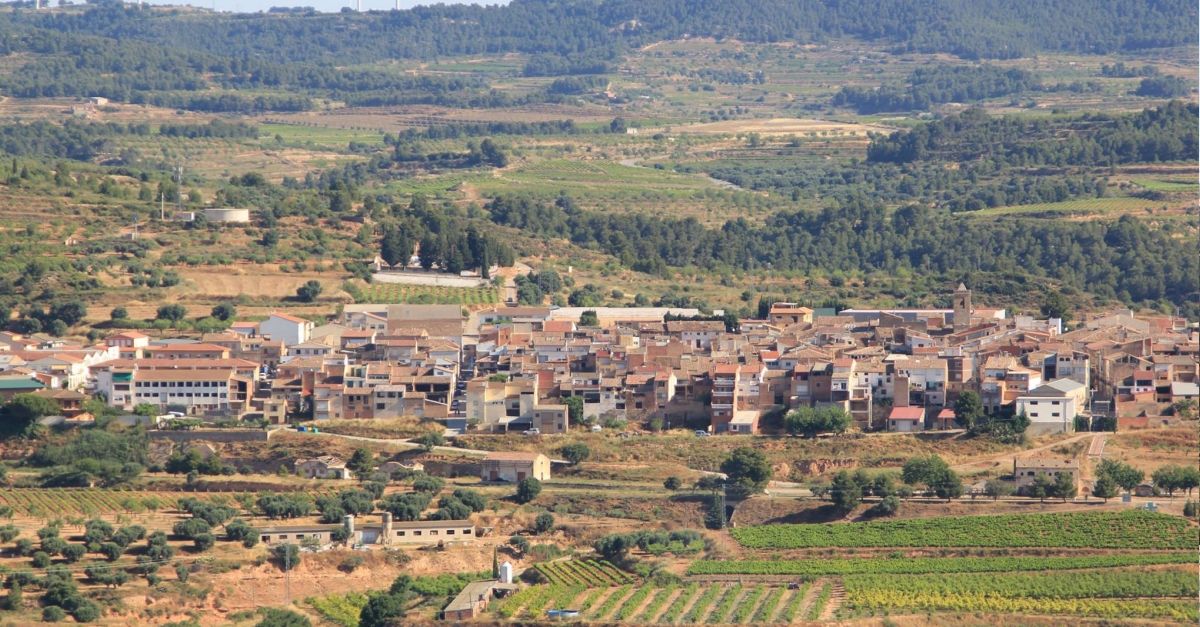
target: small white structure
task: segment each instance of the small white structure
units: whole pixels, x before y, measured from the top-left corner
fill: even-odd
[[[1037,387],[1016,399],[1016,412],[1025,414],[1031,421],[1027,432],[1034,436],[1053,433],[1069,433],[1074,431],[1074,420],[1085,403],[1086,388],[1082,383],[1069,379],[1059,379]]]
[[[511,563],[506,561],[499,566],[499,582],[506,584],[511,584],[513,581],[513,567]]]
[[[224,208],[207,208],[203,209],[205,217],[211,222],[230,223],[248,223],[250,220],[250,210],[247,208],[234,208],[226,207]]]
[[[275,312],[270,314],[268,318],[259,324],[259,333],[268,336],[273,340],[282,341],[285,346],[294,346],[308,341],[314,325],[311,321],[285,313]]]

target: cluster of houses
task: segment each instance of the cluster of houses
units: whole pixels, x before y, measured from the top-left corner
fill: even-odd
[[[385,419],[409,416],[440,421],[453,430],[564,432],[578,422],[660,420],[664,426],[688,426],[714,433],[754,434],[767,413],[804,406],[840,407],[864,430],[919,431],[954,427],[953,403],[964,390],[978,393],[987,412],[1025,413],[1035,434],[1072,431],[1080,418],[1106,417],[1126,426],[1151,426],[1170,417],[1170,406],[1197,399],[1200,373],[1197,329],[1178,317],[1118,311],[1090,317],[1065,332],[1060,322],[972,306],[971,292],[960,284],[950,309],[877,309],[817,310],[791,303],[774,303],[766,320],[742,320],[736,329],[694,310],[655,308],[595,308],[596,326],[580,325],[584,309],[561,307],[501,307],[469,312],[456,305],[347,305],[335,320],[321,325],[283,312],[257,322],[234,322],[227,331],[190,339],[154,339],[135,331],[115,333],[96,346],[71,345],[54,338],[0,333],[0,396],[43,389],[98,393],[112,405],[127,410],[145,404],[190,415],[261,419],[279,424],[297,416],[314,419]]]

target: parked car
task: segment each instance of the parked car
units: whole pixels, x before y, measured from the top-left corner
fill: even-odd
[[[540,428],[532,428],[527,430],[522,433],[527,436],[531,436],[540,435]]]
[[[702,430],[696,430],[694,434],[698,437],[707,437],[711,435],[706,431]]]
[[[597,424],[593,424],[589,429],[593,432],[600,432],[604,429],[601,425]]]

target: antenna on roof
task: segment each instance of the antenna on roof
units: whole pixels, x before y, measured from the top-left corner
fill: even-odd
[[[176,180],[177,184],[177,191],[176,189],[177,199],[176,201],[177,211],[183,212],[182,196],[182,182],[184,169],[182,165],[178,165],[176,168],[177,178]]]
[[[356,0],[356,8],[357,12],[362,12],[362,0]]]

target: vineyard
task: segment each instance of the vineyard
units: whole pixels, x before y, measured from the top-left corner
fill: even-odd
[[[174,510],[178,509],[178,501],[183,498],[194,498],[239,507],[238,502],[246,497],[257,499],[259,492],[232,491],[219,493],[88,488],[10,488],[0,491],[0,504],[13,508],[14,514],[40,518],[50,518],[70,515],[141,514]],[[319,488],[314,490],[304,490],[311,497],[336,493],[335,488]]]
[[[818,592],[807,584],[792,591],[779,585],[757,584],[704,584],[692,583],[685,586],[642,586],[628,585],[586,589],[576,585],[554,584],[529,587],[504,600],[495,611],[501,618],[527,620],[543,618],[546,611],[552,609],[571,609],[579,611],[584,620],[597,622],[635,624],[745,624],[788,623],[821,613],[829,602],[830,583],[825,581]]]
[[[1196,556],[1193,552],[1161,553],[1064,557],[992,557],[970,558],[863,558],[834,560],[818,559],[774,560],[698,560],[689,565],[688,575],[726,575],[730,574],[812,576],[835,575],[875,574],[969,573],[974,572],[1023,572],[1043,570],[1060,570],[1195,563]]]
[[[461,304],[466,305],[491,304],[499,301],[499,290],[494,287],[482,287],[474,288],[464,287],[430,286],[380,283],[373,283],[361,289],[362,302],[385,304]]]
[[[1060,573],[997,573],[908,576],[874,575],[854,575],[843,578],[845,589],[861,591],[883,589],[914,594],[923,593],[952,596],[972,594],[990,596],[1046,599],[1099,598],[1175,597],[1182,596],[1195,597],[1200,591],[1195,574],[1179,570],[1123,570],[1119,571],[1095,571],[1077,572],[1065,577]]]
[[[36,517],[57,516],[73,514],[92,515],[121,512],[128,513],[152,512],[162,509],[174,509],[177,505],[178,493],[161,493],[145,491],[127,491],[86,488],[73,489],[69,488],[42,489],[36,488],[19,488],[0,491],[0,504],[11,507],[15,513]]]
[[[922,575],[918,576],[876,575],[854,575],[843,578],[846,595],[845,613],[852,615],[938,611],[1054,614],[1126,619],[1131,618],[1166,619],[1195,623],[1200,617],[1195,600],[1199,590],[1194,572],[1178,571],[1073,572],[1069,578],[1055,573],[1024,574],[1016,573],[977,575]]]
[[[633,577],[622,571],[606,561],[588,560],[572,560],[560,562],[550,562],[538,564],[535,568],[544,575],[549,583],[553,585],[572,585],[589,587],[622,585],[633,582]]]
[[[1094,512],[1047,514],[1016,514],[884,521],[846,524],[808,525],[782,524],[736,528],[730,531],[734,538],[745,547],[760,549],[790,549],[816,547],[1045,547],[1156,549],[1194,549],[1200,542],[1200,531],[1181,517],[1138,510],[1118,512]]]

